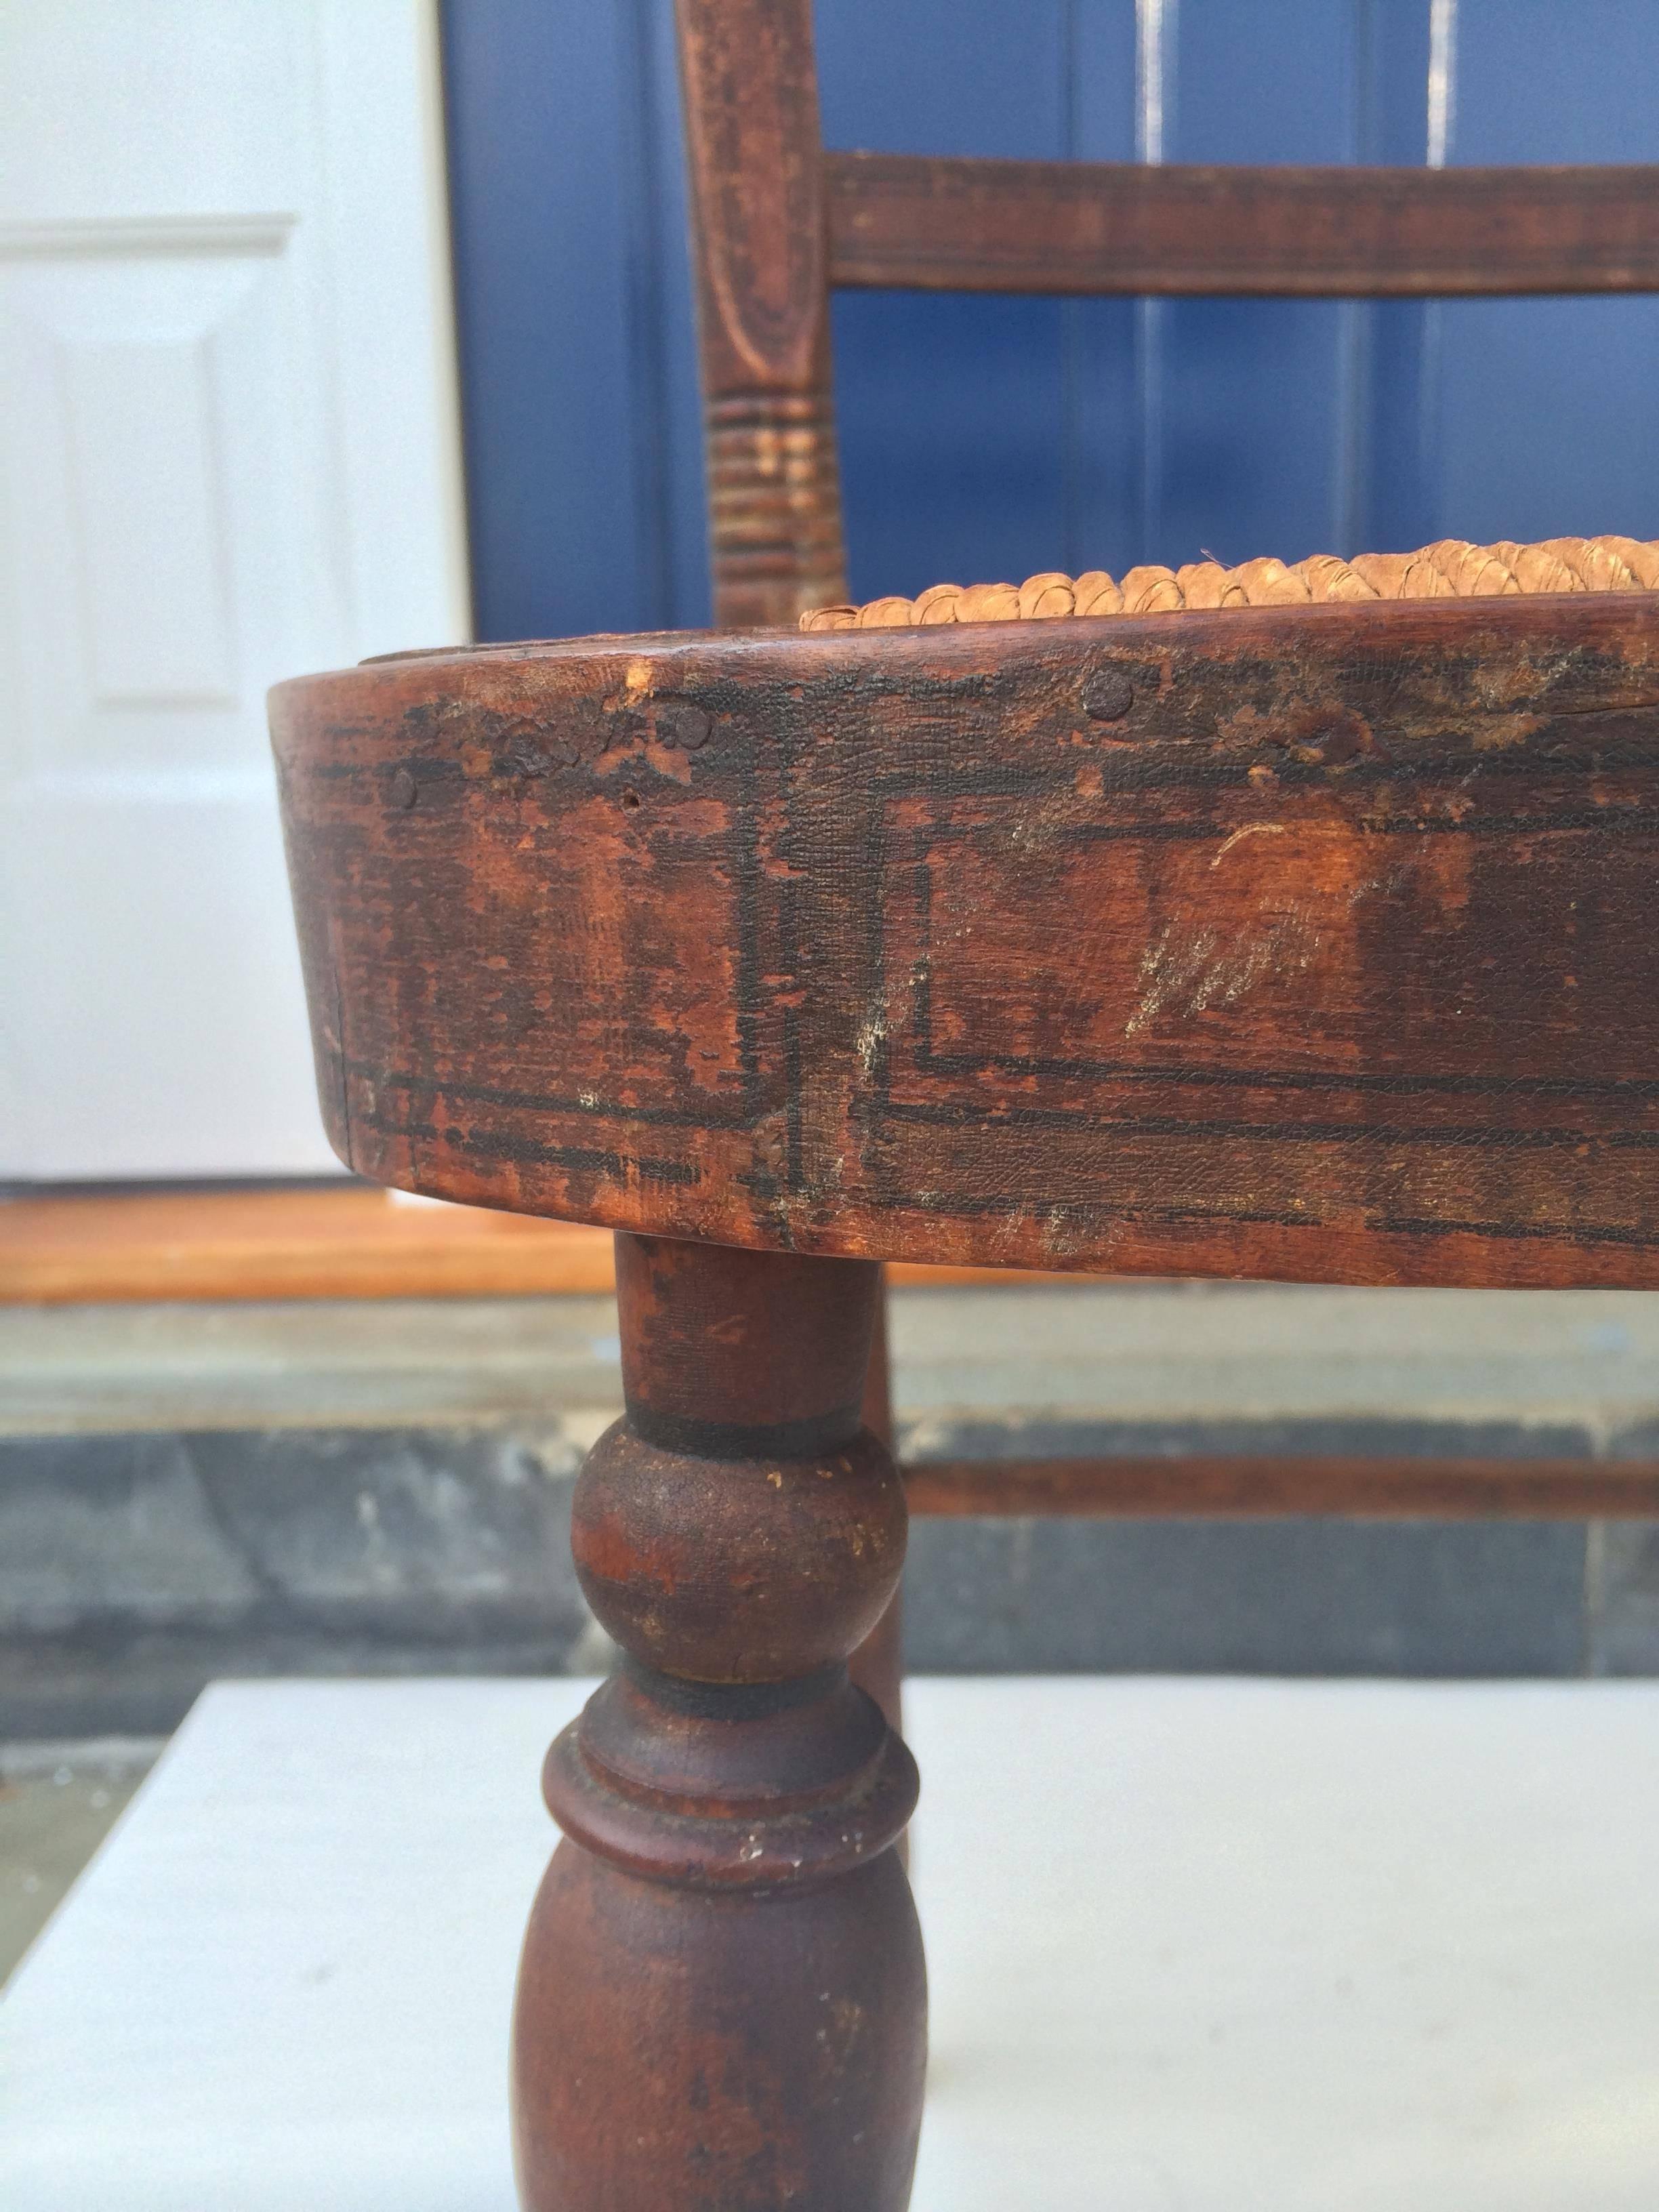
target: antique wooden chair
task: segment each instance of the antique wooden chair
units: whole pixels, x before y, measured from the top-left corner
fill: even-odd
[[[627,1416],[596,1445],[579,1484],[573,1540],[584,1589],[627,1656],[547,1760],[546,1796],[565,1832],[531,1923],[515,2026],[515,2131],[524,2201],[542,2212],[899,2212],[909,2191],[923,2074],[924,1968],[897,1840],[917,1790],[909,1754],[845,1665],[897,1587],[906,1507],[890,1456],[859,1417],[885,1258],[1359,1283],[1659,1285],[1659,550],[1620,539],[1064,580],[843,609],[823,317],[825,279],[1133,290],[1573,290],[1659,280],[1656,179],[1616,173],[1133,173],[819,155],[805,0],[685,0],[681,15],[700,235],[719,605],[715,630],[410,654],[278,687],[272,715],[325,1117],[340,1155],[362,1175],[441,1197],[609,1224],[616,1230]]]

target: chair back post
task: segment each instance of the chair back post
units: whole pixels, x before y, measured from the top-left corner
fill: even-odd
[[[808,609],[845,600],[847,587],[829,331],[828,223],[811,0],[676,0],[704,411],[714,620],[722,629],[789,624]],[[898,1599],[853,1657],[853,1676],[900,1726],[902,1667],[900,1603]],[[891,1441],[884,1297],[878,1311],[865,1412],[872,1430]]]
[[[824,184],[810,0],[677,0],[704,410],[715,624],[721,629],[789,624],[805,609],[846,598],[839,477],[830,376]]]

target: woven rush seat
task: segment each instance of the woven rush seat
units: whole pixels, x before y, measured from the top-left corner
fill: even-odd
[[[1318,554],[1290,566],[1269,556],[1229,568],[1211,559],[1179,567],[1136,566],[1118,580],[1101,570],[1070,577],[1058,571],[1034,574],[1021,584],[935,585],[913,599],[890,594],[859,605],[840,605],[810,610],[799,617],[803,630],[821,631],[979,622],[1150,614],[1230,607],[1659,590],[1659,544],[1610,534],[1592,538],[1560,538],[1528,545],[1504,540],[1486,546],[1449,538],[1406,554],[1363,554],[1350,561]]]

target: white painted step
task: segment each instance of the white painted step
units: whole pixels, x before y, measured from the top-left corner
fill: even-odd
[[[934,2067],[914,2212],[1653,2212],[1659,2176],[1659,1686],[1643,1683],[1451,1685],[1006,1678],[912,1683],[911,1730],[926,1775],[915,1863],[933,1972]],[[544,1743],[582,1699],[580,1683],[394,1681],[228,1684],[210,1691],[0,2005],[0,2204],[19,2212],[511,2212],[503,2077],[507,2020],[520,1929],[552,1838],[535,1785]]]

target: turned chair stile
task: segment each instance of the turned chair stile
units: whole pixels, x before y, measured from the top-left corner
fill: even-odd
[[[532,2212],[902,2212],[911,2185],[925,2062],[923,1959],[898,1843],[918,1785],[899,1734],[848,1674],[897,1590],[906,1514],[872,1380],[883,1260],[1357,1283],[1659,1285],[1659,550],[1620,540],[1429,550],[1410,562],[1079,578],[848,609],[842,567],[825,305],[832,281],[1137,291],[1587,290],[1659,285],[1659,197],[1651,172],[1141,172],[821,154],[806,0],[680,0],[711,465],[716,629],[404,655],[277,687],[271,716],[324,1117],[347,1164],[391,1186],[615,1229],[626,1413],[589,1455],[572,1518],[580,1582],[624,1660],[547,1758],[544,1794],[563,1831],[528,1932],[514,2027],[514,2120],[521,2196]]]

